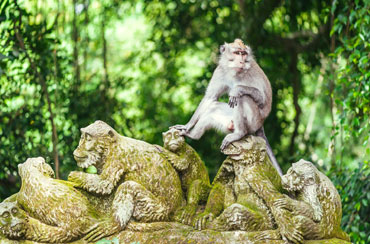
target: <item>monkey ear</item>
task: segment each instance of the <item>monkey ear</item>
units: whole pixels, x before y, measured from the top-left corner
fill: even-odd
[[[221,55],[225,50],[226,48],[226,44],[222,45],[220,47],[220,51]]]

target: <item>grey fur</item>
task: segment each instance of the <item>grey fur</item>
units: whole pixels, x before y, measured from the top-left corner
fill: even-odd
[[[282,172],[273,154],[263,130],[263,123],[271,111],[272,97],[272,92],[270,83],[268,79],[253,57],[250,47],[240,44],[240,40],[235,40],[234,43],[225,43],[222,47],[219,64],[215,70],[208,86],[204,97],[189,122],[185,125],[176,125],[170,128],[180,129],[182,134],[197,141],[208,129],[215,129],[227,134],[224,139],[221,146],[221,151],[228,146],[231,142],[239,140],[249,134],[256,134],[263,137],[266,141],[268,146],[268,154],[274,166],[282,176]],[[218,101],[221,96],[227,93],[229,96],[229,103],[227,104]],[[234,124],[234,130],[232,133],[228,128],[232,120]]]

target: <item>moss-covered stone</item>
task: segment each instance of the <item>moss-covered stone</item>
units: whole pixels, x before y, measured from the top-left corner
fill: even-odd
[[[198,243],[207,244],[227,244],[236,243],[259,244],[285,244],[286,242],[282,240],[256,240],[257,232],[233,231],[226,231],[222,232],[210,230],[198,231],[192,229],[188,226],[174,223],[155,223],[156,227],[165,227],[165,229],[139,232],[126,230],[112,236],[104,238],[106,240],[112,240],[117,237],[120,243],[131,243],[150,244],[154,243],[161,244],[173,243],[180,244]],[[338,239],[327,239],[325,240],[316,240],[304,241],[303,244],[351,244],[349,242]],[[14,241],[0,238],[0,244],[36,244],[36,242],[28,241]],[[73,244],[86,244],[89,242],[82,240],[77,241],[71,243]]]

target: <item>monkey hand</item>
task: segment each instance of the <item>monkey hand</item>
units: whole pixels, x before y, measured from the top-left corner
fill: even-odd
[[[277,220],[278,228],[279,231],[281,236],[284,241],[288,241],[296,244],[304,242],[303,241],[303,234],[301,230],[301,225],[297,219],[293,217],[290,217],[286,215],[281,215],[283,216],[279,216]]]
[[[291,211],[295,210],[293,209],[294,207],[292,206],[294,206],[292,202],[292,199],[288,198],[290,197],[285,197],[280,199],[279,199],[274,202],[274,207],[281,208],[283,208],[287,210]]]
[[[232,108],[236,107],[237,105],[237,98],[239,97],[234,96],[230,96],[229,99],[228,105]]]
[[[195,229],[200,230],[205,229],[207,225],[207,223],[213,220],[214,219],[214,215],[212,213],[206,212],[204,212],[202,213],[196,217],[194,225]]]
[[[170,126],[169,129],[173,129],[180,130],[180,131],[185,130],[186,131],[187,130],[187,126],[185,125],[173,125],[175,126]]]

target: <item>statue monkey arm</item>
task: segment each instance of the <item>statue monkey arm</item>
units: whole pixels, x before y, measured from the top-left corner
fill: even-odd
[[[171,152],[167,151],[166,154],[166,156],[169,161],[174,168],[178,171],[182,171],[188,169],[189,165],[189,161],[185,158],[181,157],[180,159],[179,156]]]
[[[110,170],[108,169],[101,174],[102,175],[96,174],[91,174],[83,172],[76,171],[72,171],[68,176],[68,180],[76,183],[76,188],[81,188],[89,192],[103,195],[107,195],[111,194],[124,173],[124,169],[116,169]],[[116,165],[110,167],[118,167]]]
[[[285,209],[276,206],[275,202],[285,197],[279,190],[280,187],[273,184],[271,180],[258,170],[258,167],[253,167],[251,171],[248,175],[248,182],[257,195],[263,199],[268,207],[269,207],[279,229],[279,231],[283,239],[291,241],[294,243],[300,243],[304,240],[301,232],[297,227],[293,220],[293,216],[291,212]]]

